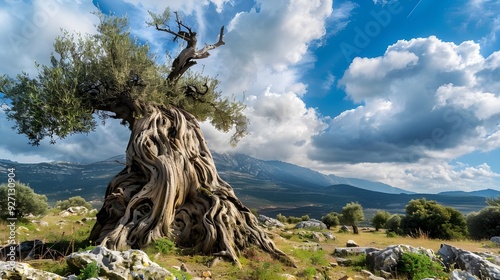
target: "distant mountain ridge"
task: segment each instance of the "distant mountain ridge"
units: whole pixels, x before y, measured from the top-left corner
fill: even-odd
[[[323,187],[338,184],[348,184],[362,189],[366,189],[380,192],[397,194],[400,193],[412,194],[413,192],[391,186],[383,183],[353,178],[345,178],[336,176],[332,174],[328,175],[303,167],[285,162],[272,160],[261,160],[242,154],[220,154],[214,153],[213,155],[218,171],[221,173],[239,172],[251,174],[262,179],[271,179],[278,181],[299,184],[305,184],[309,186],[315,185],[319,187]]]
[[[286,215],[300,215],[307,214],[317,218],[331,211],[339,211],[348,202],[360,202],[365,209],[378,209],[396,213],[402,213],[406,204],[412,199],[424,198],[454,207],[464,212],[477,211],[486,206],[485,197],[495,197],[500,195],[500,191],[488,190],[469,192],[449,192],[438,194],[417,194],[382,183],[353,178],[345,178],[332,175],[326,175],[310,169],[284,162],[260,160],[243,154],[223,154],[213,153],[214,160],[220,176],[230,184],[241,201],[248,207],[259,209],[260,213],[271,215],[278,213]],[[51,203],[79,195],[90,201],[96,206],[102,203],[106,188],[111,179],[124,168],[125,156],[116,156],[103,161],[87,164],[60,162],[29,164],[18,163],[8,160],[0,160],[0,172],[6,172],[7,168],[16,168],[16,179],[28,184],[38,193],[45,194]]]

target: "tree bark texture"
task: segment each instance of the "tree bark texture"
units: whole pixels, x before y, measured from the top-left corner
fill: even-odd
[[[126,167],[108,185],[103,206],[97,215],[97,221],[90,235],[90,240],[111,249],[142,248],[156,239],[167,237],[175,241],[178,247],[186,249],[189,253],[222,256],[239,264],[238,257],[240,250],[252,245],[256,245],[282,261],[293,265],[289,258],[279,250],[259,225],[257,220],[250,210],[241,203],[230,186],[219,177],[211,154],[207,146],[197,121],[190,113],[177,108],[169,108],[150,106],[147,114],[134,122],[126,154]]]

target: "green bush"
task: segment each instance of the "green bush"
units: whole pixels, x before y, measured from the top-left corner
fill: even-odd
[[[463,214],[457,210],[451,207],[447,207],[437,203],[436,201],[428,201],[423,198],[416,200],[411,200],[406,207],[406,214],[401,221],[401,227],[404,233],[413,236],[419,236],[421,232],[427,234],[429,238],[443,239],[447,240],[454,239],[463,239],[468,237],[468,233],[466,220]]]
[[[11,217],[21,218],[30,214],[37,215],[44,215],[47,211],[49,206],[47,202],[47,197],[44,195],[36,194],[32,188],[27,185],[17,181],[0,185],[0,219],[5,219]],[[8,191],[13,190],[15,191]]]
[[[401,225],[402,216],[398,214],[393,214],[388,220],[385,225],[385,229],[387,229],[388,233],[394,233],[394,235],[398,234],[402,234]]]
[[[301,220],[304,221],[309,221],[310,219],[309,215],[303,215],[302,217],[301,215]]]
[[[84,199],[84,198],[80,196],[76,196],[70,198],[66,200],[56,202],[55,207],[56,208],[63,210],[65,210],[71,207],[80,206],[86,207],[89,211],[93,208],[91,204]]]
[[[473,212],[468,214],[466,218],[467,222],[467,225],[471,238],[476,240],[487,239],[491,238],[493,236],[500,236],[500,207],[489,206],[483,209],[479,212]]]
[[[385,226],[385,225],[390,218],[391,216],[389,212],[385,211],[379,210],[372,219],[372,224],[375,228],[376,231],[380,231],[378,230],[380,229]]]
[[[168,255],[174,252],[175,248],[175,243],[172,241],[168,239],[164,238],[160,238],[154,242],[154,246],[157,251],[158,252],[163,254]]]
[[[406,275],[405,279],[418,280],[426,278],[430,278],[447,279],[447,275],[444,271],[444,267],[437,262],[433,262],[431,258],[426,255],[415,253],[406,252],[402,254],[402,255],[397,264],[397,270],[399,278]]]
[[[295,224],[300,222],[303,220],[300,217],[290,216],[287,219],[287,223],[291,224]]]
[[[314,279],[314,278],[318,273],[318,271],[313,267],[306,267],[302,272],[298,273],[298,276],[302,279]]]
[[[80,270],[80,274],[77,277],[78,280],[84,280],[92,278],[97,278],[99,275],[99,267],[96,261],[89,263],[86,267]]]
[[[300,260],[308,262],[313,265],[324,265],[322,266],[328,265],[328,262],[326,258],[326,253],[322,250],[313,251],[311,250],[297,249],[292,252],[293,256]]]
[[[331,227],[335,227],[339,225],[340,223],[339,218],[339,214],[335,212],[331,212],[331,213],[321,217],[321,220],[327,227],[329,230]]]
[[[275,264],[271,264],[270,262],[264,262],[250,272],[250,279],[255,280],[283,280],[287,279],[286,277],[282,275],[282,270],[280,266]]]
[[[276,218],[276,219],[282,223],[285,223],[287,220],[286,216],[285,216],[280,213],[279,213]]]

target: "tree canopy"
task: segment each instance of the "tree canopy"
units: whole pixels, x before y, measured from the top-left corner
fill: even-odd
[[[46,213],[48,209],[47,197],[44,195],[36,194],[33,189],[28,186],[16,180],[14,190],[15,188],[15,205],[14,209],[17,218],[21,218],[25,216],[30,214],[37,215],[42,215]],[[0,218],[5,219],[10,216],[8,207],[8,185],[3,183],[0,187]]]
[[[36,64],[38,74],[35,78],[24,72],[14,77],[0,76],[0,89],[8,105],[6,112],[8,118],[15,121],[15,127],[19,133],[27,135],[30,144],[37,145],[45,138],[49,138],[52,143],[71,134],[89,132],[95,129],[98,122],[94,116],[98,116],[103,122],[110,117],[120,119],[131,127],[136,119],[147,113],[149,104],[168,107],[173,106],[188,111],[200,121],[209,120],[218,129],[226,132],[236,128],[230,143],[234,144],[246,134],[247,119],[242,113],[244,106],[230,97],[224,97],[216,90],[217,80],[200,74],[187,71],[173,82],[167,79],[173,69],[158,63],[158,55],[152,53],[148,44],[130,36],[127,18],[108,16],[98,12],[100,22],[97,28],[98,34],[76,34],[65,31],[56,39],[49,65]],[[168,8],[162,15],[154,15],[152,23],[161,29],[160,24],[167,24],[170,19]]]
[[[451,207],[444,206],[434,201],[428,201],[423,198],[421,199],[411,200],[406,207],[406,213],[401,222],[401,227],[405,234],[417,236],[424,234],[431,238],[450,239],[461,239],[468,236],[467,225],[464,215],[459,211]]]
[[[353,227],[353,232],[357,234],[358,233],[357,224],[362,221],[364,220],[364,216],[363,209],[360,203],[352,202],[351,203],[347,203],[342,209],[342,214],[341,218],[342,222],[349,225]]]
[[[484,239],[488,239],[494,236],[500,236],[500,207],[489,206],[484,208],[478,212],[472,212],[467,215],[466,219],[469,232],[471,238],[478,240]]]
[[[385,211],[379,210],[372,219],[372,224],[375,228],[376,231],[379,231],[380,228],[384,227],[387,222],[390,218],[391,216],[389,212]]]

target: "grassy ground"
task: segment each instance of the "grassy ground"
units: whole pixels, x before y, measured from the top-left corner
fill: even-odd
[[[317,251],[309,250],[300,247],[314,244],[313,240],[298,235],[299,230],[294,230],[290,224],[286,230],[275,229],[269,232],[278,247],[295,261],[297,268],[289,267],[272,258],[267,254],[255,248],[247,248],[240,256],[241,269],[234,264],[224,261],[218,261],[213,267],[208,265],[214,262],[214,258],[209,256],[190,256],[182,255],[177,248],[168,248],[169,254],[159,253],[165,249],[163,245],[144,249],[151,259],[177,275],[181,280],[184,276],[187,280],[194,276],[212,275],[212,279],[284,279],[283,274],[293,275],[298,279],[312,279],[318,275],[322,275],[326,279],[338,279],[346,275],[350,276],[361,275],[360,270],[365,268],[362,258],[353,258],[354,266],[346,267],[332,267],[330,263],[335,263],[336,259],[332,254],[335,248],[345,246],[348,240],[354,240],[358,245],[368,247],[385,248],[390,245],[403,244],[430,249],[437,251],[443,242],[470,251],[487,251],[500,254],[500,247],[495,247],[488,241],[479,242],[467,240],[455,241],[444,241],[421,238],[417,239],[406,237],[387,237],[384,232],[363,231],[357,235],[349,233],[340,233],[337,228],[330,231],[336,236],[336,240],[329,240],[318,243],[322,249]],[[81,222],[83,216],[60,217],[56,210],[44,217],[36,220],[47,222],[49,226],[42,226],[38,223],[26,222],[17,222],[18,229],[22,226],[17,235],[17,241],[40,239],[65,254],[84,249],[90,245],[86,239],[93,225],[94,221]],[[64,275],[69,273],[66,262],[62,259],[58,261],[38,260],[29,262],[32,266]],[[9,232],[6,222],[0,224],[0,242],[5,245]],[[180,273],[175,267],[179,267],[183,262],[191,273]]]

